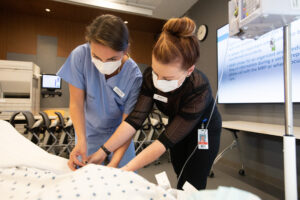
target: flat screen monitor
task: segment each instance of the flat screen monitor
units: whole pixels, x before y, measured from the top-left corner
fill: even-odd
[[[51,90],[57,89],[61,89],[61,78],[59,76],[52,74],[43,74],[42,77],[42,88],[45,89],[53,89]]]
[[[229,25],[225,25],[217,30],[217,51],[218,73],[218,88],[219,90],[218,103],[280,103],[284,102],[284,79],[283,56],[283,29],[280,28],[263,35],[257,39],[247,39],[243,40],[236,38],[229,37]],[[291,23],[291,49],[292,71],[292,96],[293,102],[300,102],[300,20]]]

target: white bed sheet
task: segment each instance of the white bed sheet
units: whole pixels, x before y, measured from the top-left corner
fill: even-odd
[[[159,199],[176,199],[171,193],[160,187],[147,181],[147,180],[133,172],[128,172],[113,168],[91,164],[73,172],[69,170],[66,159],[50,154],[32,143],[20,134],[8,123],[4,121],[0,121],[0,151],[2,155],[0,166],[0,187],[1,199],[38,199],[42,200],[67,199],[144,199],[152,200]]]
[[[235,188],[220,187],[216,190],[205,191],[187,192],[171,189],[167,189],[151,183],[136,173],[123,171],[119,169],[98,165],[91,164],[84,167],[73,172],[68,168],[66,159],[50,154],[37,146],[20,134],[6,121],[0,120],[0,150],[1,154],[0,169],[0,189],[1,199],[12,199],[16,200],[23,199],[38,200],[73,199],[77,200],[108,199],[124,200],[128,199],[133,200],[170,200],[177,199],[181,200],[185,199],[214,200],[259,200],[258,197],[248,192],[239,190]]]

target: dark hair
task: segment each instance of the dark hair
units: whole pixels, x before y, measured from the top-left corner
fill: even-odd
[[[197,38],[195,34],[196,25],[195,25],[194,21],[187,17],[181,18],[172,18],[166,22],[167,23],[163,26],[163,30],[160,36],[153,49],[152,55],[154,55],[155,59],[164,64],[167,64],[175,61],[179,59],[182,63],[182,68],[187,69],[196,63],[197,60],[200,56],[200,52],[199,43]]]
[[[94,42],[102,44],[111,48],[116,51],[123,51],[127,49],[129,41],[129,34],[127,26],[125,24],[122,19],[118,17],[113,15],[106,14],[100,16],[95,19],[94,19],[92,23],[86,27],[86,33],[85,37],[88,42]]]

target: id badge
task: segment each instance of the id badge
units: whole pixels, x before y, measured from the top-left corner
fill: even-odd
[[[122,99],[125,95],[121,89],[119,89],[116,85],[113,89],[115,93],[117,93]]]
[[[208,140],[208,129],[198,129],[198,149],[209,149]]]
[[[157,94],[154,94],[153,98],[159,101],[166,103],[168,103],[168,98]]]

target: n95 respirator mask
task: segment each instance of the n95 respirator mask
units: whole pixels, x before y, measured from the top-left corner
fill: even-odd
[[[121,62],[122,59],[121,59],[117,61],[107,62],[103,62],[100,60],[93,57],[92,56],[92,61],[97,69],[98,69],[100,73],[107,75],[111,75],[114,72],[120,67],[122,63]]]
[[[158,78],[156,74],[152,71],[152,75],[153,81],[154,86],[159,90],[163,92],[169,92],[174,90],[180,87],[181,85],[178,84],[179,81],[177,80],[158,80]]]

